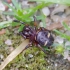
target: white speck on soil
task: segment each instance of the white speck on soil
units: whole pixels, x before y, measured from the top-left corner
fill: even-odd
[[[12,45],[12,41],[9,39],[8,38],[5,42],[6,45]]]
[[[62,44],[64,41],[64,39],[62,37],[58,36],[55,38],[55,42],[60,43],[58,44]]]
[[[27,55],[31,58],[33,58],[33,55],[31,54]]]
[[[57,63],[55,63],[55,67],[57,67]]]
[[[5,57],[1,54],[0,53],[0,58],[3,59]]]
[[[27,63],[25,66],[28,67]]]

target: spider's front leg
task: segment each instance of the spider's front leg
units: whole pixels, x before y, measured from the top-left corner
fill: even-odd
[[[40,28],[43,32],[45,29],[44,27],[40,27]]]
[[[21,32],[19,32],[20,35],[25,39],[26,39],[26,36]]]
[[[23,50],[23,51],[27,49],[32,46],[32,42],[30,42]]]
[[[17,20],[13,20],[13,22],[21,23],[22,24],[26,24],[24,22]]]

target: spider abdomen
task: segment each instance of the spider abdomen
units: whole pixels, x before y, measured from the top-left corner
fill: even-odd
[[[48,30],[44,30],[39,32],[38,31],[37,38],[36,39],[38,43],[42,46],[51,46],[53,43],[54,39],[50,32]]]

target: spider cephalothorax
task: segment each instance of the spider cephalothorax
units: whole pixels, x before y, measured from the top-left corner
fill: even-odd
[[[45,29],[46,28],[40,27],[42,28],[36,29],[34,26],[34,28],[30,26],[25,26],[21,32],[20,33],[25,39],[29,39],[30,41],[30,46],[33,42],[34,43],[41,49],[45,52],[43,48],[40,46],[47,46],[48,47],[52,45],[54,40],[54,39],[50,31]]]

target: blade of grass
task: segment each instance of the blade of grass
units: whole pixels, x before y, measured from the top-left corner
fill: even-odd
[[[0,22],[0,29],[10,26],[11,26],[12,21],[3,21],[5,22]]]
[[[12,0],[12,2],[17,10],[19,7],[17,0]]]
[[[43,23],[43,27],[46,28],[46,17],[41,11],[41,15],[42,19],[41,19]]]
[[[68,30],[70,30],[70,27],[64,22],[63,21],[63,26]]]
[[[22,17],[17,15],[14,15],[14,16],[16,19],[21,21],[24,22]]]
[[[35,1],[40,2],[44,2],[48,3],[48,2],[61,4],[68,4],[66,5],[70,6],[70,0],[61,0],[63,1],[59,0],[28,0],[31,1]]]
[[[18,6],[19,4],[18,9],[22,10],[21,4],[19,2]]]
[[[1,14],[13,16],[16,14],[13,12],[7,12],[9,11],[5,12],[7,11],[4,12]]]
[[[47,6],[51,3],[48,3],[44,4],[46,3],[41,3],[41,4],[37,6],[30,9],[27,9],[26,12],[28,13],[24,14],[23,14],[22,18],[25,20],[26,18],[26,22],[28,18],[30,20],[28,20],[30,23],[31,19],[29,17],[33,16],[36,11],[44,7],[45,6]],[[23,12],[24,12],[24,11],[23,10]]]
[[[70,41],[70,36],[66,35],[67,34],[62,33],[59,31],[54,29],[53,31],[60,35],[61,37],[65,38]]]
[[[17,15],[20,16],[26,16],[24,15],[22,10],[18,9],[17,11]]]
[[[65,47],[67,48],[65,49],[70,50],[70,45],[69,45]]]
[[[14,11],[15,11],[15,9],[7,3],[3,1],[2,3],[7,6]]]
[[[14,3],[15,8],[21,10],[21,4],[16,1],[18,0],[12,0],[13,5]]]
[[[24,25],[22,23],[21,26],[20,25],[18,32],[19,30],[19,32],[23,30]]]
[[[22,25],[20,23],[12,22],[12,20],[8,21],[0,22],[0,29],[11,26],[15,27],[14,26]]]
[[[43,2],[37,6],[36,7],[31,9],[31,11],[28,15],[27,17],[29,17],[34,14],[37,10],[41,9],[46,6],[50,5],[52,3],[45,3]]]

